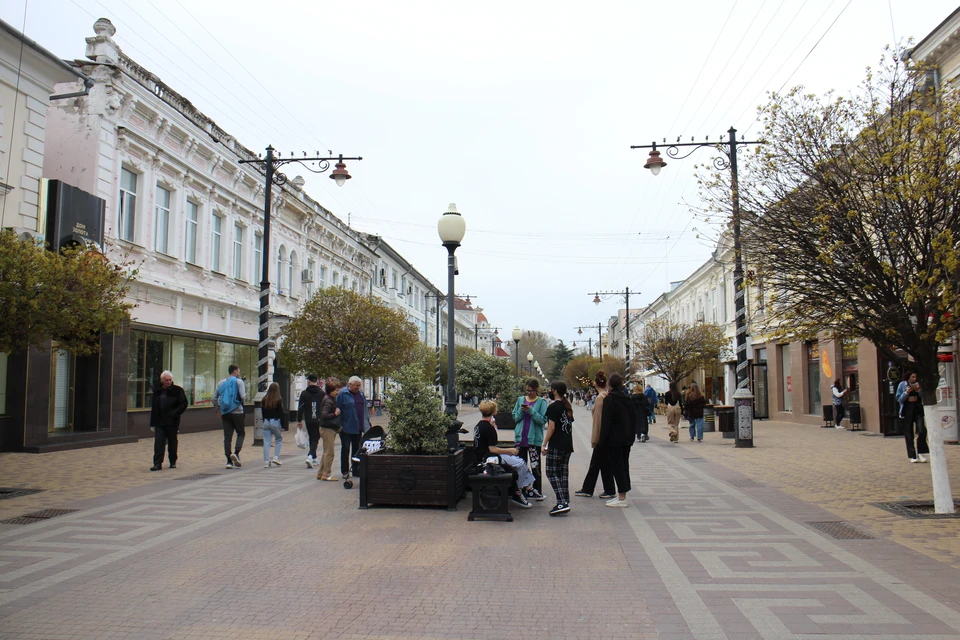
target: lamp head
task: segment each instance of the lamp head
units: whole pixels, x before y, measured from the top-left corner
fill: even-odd
[[[601,301],[599,295],[595,295],[595,297],[593,301],[595,305],[600,305]]]
[[[512,337],[515,342],[519,342],[519,341],[522,337],[522,330],[519,329],[519,327],[515,327],[515,328],[512,332]]]
[[[336,163],[333,171],[330,176],[330,178],[335,180],[337,186],[342,187],[346,181],[351,178],[351,177],[346,168],[346,164],[341,160]]]
[[[582,335],[583,331],[582,333],[582,328],[578,328],[578,335]]]
[[[527,357],[528,362],[532,362],[534,359],[532,352],[528,352]]]
[[[450,203],[446,212],[443,214],[438,222],[438,233],[443,244],[446,245],[450,244],[459,245],[465,235],[466,227],[465,222],[462,215],[458,212],[455,203]]]
[[[658,175],[662,167],[665,167],[667,163],[661,158],[659,151],[652,149],[646,162],[643,168],[649,169],[654,176]]]

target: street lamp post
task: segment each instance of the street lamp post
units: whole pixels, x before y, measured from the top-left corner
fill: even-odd
[[[481,328],[479,324],[475,322],[475,350],[479,350],[479,331]],[[500,327],[484,327],[482,328],[488,331],[491,330],[496,330]]]
[[[626,308],[625,319],[626,338],[625,343],[625,366],[626,380],[629,381],[631,368],[630,355],[630,308],[629,303],[630,291],[629,287],[625,287],[625,291],[617,291],[597,292],[587,295],[594,295],[593,302],[598,306],[601,302],[600,295],[621,295],[625,296],[625,304]]]
[[[734,395],[736,448],[753,448],[753,396],[749,388],[749,380],[747,366],[745,291],[743,285],[743,272],[741,250],[741,217],[739,195],[737,155],[742,146],[762,143],[762,141],[752,141],[736,140],[736,128],[730,127],[726,141],[677,143],[668,144],[664,141],[667,157],[679,159],[686,158],[698,148],[709,147],[720,151],[725,155],[714,159],[713,164],[718,169],[730,169],[731,175],[733,239],[734,243],[734,282],[735,286],[737,389]],[[667,163],[661,158],[655,142],[650,145],[632,145],[630,149],[651,149],[645,166],[656,176]],[[678,147],[694,147],[682,156]]]
[[[598,349],[599,359],[602,364],[602,323],[598,323],[596,327],[598,332]],[[583,329],[591,329],[594,327],[591,325],[589,326],[579,326],[574,328],[578,328],[578,335],[583,335]],[[592,357],[592,346],[590,349],[590,354]],[[588,346],[591,339],[588,338]]]
[[[270,245],[271,225],[272,185],[282,187],[287,181],[286,175],[276,170],[279,166],[295,162],[299,163],[310,172],[320,174],[329,170],[331,161],[336,161],[334,170],[330,176],[341,187],[350,177],[344,160],[362,160],[362,157],[345,157],[341,154],[336,157],[321,157],[318,151],[315,157],[308,157],[305,151],[300,158],[291,153],[289,157],[283,159],[282,154],[275,155],[273,145],[268,145],[265,158],[245,159],[238,160],[238,164],[254,164],[264,173],[265,180],[262,260],[262,273],[260,285],[260,309],[258,339],[257,396],[256,405],[265,393],[269,382],[269,331],[270,297],[269,267],[271,262]],[[262,441],[262,413],[255,410],[254,442]],[[315,169],[308,166],[309,161],[315,163]]]
[[[455,295],[455,278],[457,267],[455,252],[463,238],[466,230],[465,222],[454,203],[450,203],[447,210],[438,221],[438,233],[443,245],[448,250],[448,287],[447,296],[448,318],[448,365],[447,388],[445,403],[445,412],[455,420],[457,413],[455,383],[454,341]]]
[[[528,352],[526,358],[528,362],[529,372],[530,370],[530,375],[532,378],[533,372],[533,365],[534,357],[532,353],[533,352]]]
[[[512,337],[515,344],[514,352],[515,354],[515,378],[519,379],[519,347],[518,349],[519,342],[522,337],[522,330],[517,327],[512,331]]]

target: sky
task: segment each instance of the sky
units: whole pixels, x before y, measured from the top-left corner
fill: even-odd
[[[111,18],[120,47],[252,150],[317,151],[365,158],[347,165],[353,177],[342,189],[327,178],[287,167],[289,177],[303,173],[307,192],[360,232],[380,234],[443,291],[446,287],[446,256],[435,227],[450,201],[462,212],[468,228],[458,255],[457,293],[469,294],[495,327],[541,330],[568,343],[578,339],[575,326],[603,323],[623,304],[622,296],[606,296],[594,306],[593,292],[631,290],[630,308],[642,307],[708,260],[718,231],[694,219],[698,198],[694,165],[710,161],[715,152],[704,148],[685,160],[671,160],[656,178],[642,168],[648,151],[628,147],[668,139],[717,139],[733,126],[748,138],[757,133],[756,111],[768,92],[803,84],[811,92],[853,92],[888,44],[922,39],[957,7],[948,0],[738,0],[486,2],[468,3],[423,0],[350,2],[214,0],[2,0],[0,16],[63,59],[81,58],[95,18]]]

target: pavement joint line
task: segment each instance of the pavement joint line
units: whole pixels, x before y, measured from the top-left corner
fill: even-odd
[[[721,492],[737,499],[797,536],[871,579],[920,609],[937,618],[942,622],[960,632],[960,614],[956,611],[846,550],[839,545],[770,508],[730,485],[718,482],[714,487]],[[689,466],[689,471],[708,483],[713,479],[706,472],[694,466]],[[660,450],[661,456],[676,461],[678,456],[671,456]]]
[[[153,547],[173,541],[192,533],[261,506],[264,502],[271,503],[282,496],[299,491],[305,486],[312,484],[309,478],[305,478],[297,484],[285,488],[280,488],[245,504],[236,506],[209,517],[177,529],[168,536],[162,537],[154,537],[127,548],[91,560],[82,564],[43,578],[24,586],[0,593],[0,606],[4,606],[23,597],[110,564],[114,562],[147,550]],[[242,475],[236,474],[226,479],[220,479],[224,484],[237,482],[245,479]],[[93,510],[86,514],[116,507],[116,504]],[[178,489],[174,488],[158,492],[161,496]],[[148,496],[142,496],[125,502],[142,501]],[[60,518],[53,524],[62,525],[67,518]]]

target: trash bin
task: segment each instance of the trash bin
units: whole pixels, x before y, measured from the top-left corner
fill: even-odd
[[[822,406],[822,416],[824,424],[823,423],[822,428],[834,428],[834,409],[832,404],[828,405],[826,404]]]
[[[863,430],[862,423],[862,415],[861,406],[858,404],[849,404],[847,407],[851,430],[855,431],[859,430]]]
[[[721,432],[723,438],[735,438],[734,425],[734,406],[716,406],[714,408],[717,430]]]
[[[704,432],[712,432],[716,431],[715,416],[715,405],[704,405],[703,415],[704,419]]]

